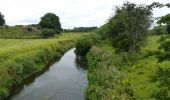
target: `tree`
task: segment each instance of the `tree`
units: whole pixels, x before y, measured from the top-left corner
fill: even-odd
[[[52,13],[48,13],[44,15],[41,19],[41,20],[39,24],[42,29],[53,29],[57,32],[55,33],[60,33],[61,30],[61,26],[60,22],[59,17]]]
[[[3,14],[2,15],[0,11],[0,26],[3,26],[5,23],[4,15]]]
[[[170,33],[170,14],[168,14],[166,15],[161,17],[160,20],[157,21],[158,24],[166,24],[167,26],[167,30],[169,35]]]
[[[147,34],[146,34],[149,27],[150,27],[152,20],[152,13],[150,9],[148,9],[148,7],[144,5],[137,5],[133,3],[125,2],[122,7],[117,7],[116,10],[115,16],[112,17],[109,21],[107,27],[107,32],[112,42],[113,46],[114,47],[115,47],[117,51],[121,51],[126,52],[135,53],[139,51],[146,38]]]

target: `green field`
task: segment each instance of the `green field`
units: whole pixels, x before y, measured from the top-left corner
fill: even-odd
[[[87,35],[89,35],[89,33],[62,33],[61,35],[54,38],[48,39],[0,39],[0,95],[1,99],[10,95],[10,89],[12,85],[20,83],[26,78],[32,74],[43,69],[47,64],[53,60],[60,58],[64,52],[66,52],[69,48],[74,47],[75,41],[78,39]]]
[[[156,69],[157,71],[158,67],[165,68],[170,68],[170,61],[166,60],[161,62],[158,62],[158,56],[157,52],[159,51],[159,47],[162,42],[160,42],[160,40],[161,36],[149,36],[146,44],[142,49],[140,53],[135,55],[134,57],[126,56],[129,58],[126,58],[122,57],[122,55],[115,53],[114,49],[111,44],[107,41],[103,41],[103,42],[93,47],[90,51],[87,56],[89,68],[89,72],[88,77],[89,81],[89,85],[86,92],[88,99],[93,100],[91,99],[100,100],[104,100],[108,99],[115,100],[115,99],[122,100],[122,99],[129,100],[135,99],[140,100],[155,100],[155,97],[152,95],[156,93],[162,88],[160,85],[160,81],[152,81],[152,76],[156,74]],[[165,40],[169,40],[168,38]],[[120,70],[117,69],[122,69]]]

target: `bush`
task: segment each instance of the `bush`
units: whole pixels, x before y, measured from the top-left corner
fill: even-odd
[[[166,41],[161,44],[160,49],[162,49],[166,52],[170,52],[170,41]]]
[[[93,34],[89,36],[84,38],[77,41],[76,46],[76,51],[75,51],[77,55],[84,56],[86,55],[92,46],[93,45],[100,42],[101,40],[101,36],[97,34]]]
[[[156,100],[169,100],[170,98],[169,94],[168,96],[170,89],[170,73],[169,75],[170,71],[170,68],[166,67],[161,68],[163,67],[158,67],[158,68],[155,73],[152,77],[152,81],[155,82],[159,82],[160,91],[159,89],[159,91],[155,91],[152,95],[155,99]]]
[[[77,55],[85,56],[90,49],[92,45],[92,40],[90,39],[83,38],[85,39],[81,39],[77,41],[76,46],[76,51],[75,51]]]
[[[159,62],[166,60],[170,60],[170,41],[166,41],[162,42],[162,43],[159,48],[161,50],[162,50],[164,51],[160,53],[158,57],[159,58]]]
[[[42,35],[45,37],[51,37],[55,36],[56,32],[55,30],[51,29],[43,29],[42,31]]]
[[[32,27],[27,27],[27,31],[32,32],[33,31]]]

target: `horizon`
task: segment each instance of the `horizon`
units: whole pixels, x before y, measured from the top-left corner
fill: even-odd
[[[114,7],[122,5],[125,1],[123,0],[104,0],[106,1],[98,0],[85,0],[87,1],[79,0],[62,0],[64,1],[56,0],[51,0],[51,2],[50,2],[43,0],[39,0],[35,1],[33,0],[28,1],[24,0],[9,0],[3,1],[5,0],[0,0],[1,3],[2,1],[2,4],[0,4],[0,12],[5,16],[6,24],[10,26],[20,25],[24,25],[37,24],[39,23],[41,17],[45,14],[49,12],[55,13],[58,17],[59,16],[62,27],[62,28],[67,29],[71,29],[75,27],[88,27],[95,26],[99,27],[106,23],[110,16],[114,15]],[[159,9],[157,8],[153,10],[153,17],[160,17],[166,15],[170,10],[167,8],[163,8]],[[130,2],[138,4],[151,4],[152,2],[156,2],[165,3],[170,2],[170,0],[152,0],[145,2],[147,1],[137,0],[139,1],[131,0],[127,0]]]

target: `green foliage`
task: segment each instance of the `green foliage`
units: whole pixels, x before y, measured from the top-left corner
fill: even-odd
[[[43,29],[42,31],[42,35],[47,38],[48,37],[54,37],[56,33],[57,32],[53,29]]]
[[[162,23],[166,24],[170,24],[170,14],[168,14],[166,15],[161,17],[160,20],[157,21],[158,24],[162,24]]]
[[[170,33],[170,24],[167,25],[167,31],[169,35]]]
[[[52,13],[48,13],[44,15],[41,19],[40,23],[38,24],[42,27],[40,28],[47,29],[52,29],[56,30],[56,33],[59,34],[61,30],[61,26],[60,22],[59,17]]]
[[[18,38],[23,39],[25,39],[30,38],[28,39],[38,38],[42,38],[41,31],[35,27],[35,28],[30,27],[30,28],[26,26],[25,27],[19,26],[21,27],[17,26],[1,26],[0,29],[0,38],[10,38],[17,39],[15,38],[20,39]]]
[[[166,52],[170,52],[170,41],[166,41],[162,43],[161,44],[160,49],[163,49],[165,53]]]
[[[52,61],[60,58],[63,54],[65,52],[70,48],[74,46],[76,40],[89,34],[85,33],[87,34],[80,33],[82,34],[75,33],[77,34],[71,33],[69,34],[63,34],[56,39],[55,38],[53,39],[0,39],[0,48],[1,46],[0,53],[0,100],[4,99],[4,98],[9,96],[11,92],[10,90],[13,85],[21,83],[23,80],[34,73],[35,73],[42,70],[48,63]]]
[[[108,25],[109,27],[109,24],[107,23],[105,24],[98,29],[97,28],[97,33],[102,36],[102,39],[108,39],[109,37],[108,33],[109,29]]]
[[[168,89],[166,88],[161,88],[160,90],[154,91],[156,92],[152,95],[155,99],[156,100],[169,100],[170,98],[168,95]]]
[[[5,23],[4,15],[0,12],[0,26],[3,26]]]
[[[80,55],[85,56],[90,49],[92,45],[92,40],[90,39],[83,38],[85,39],[78,40],[76,44],[76,51],[75,51],[77,55]]]
[[[32,30],[32,27],[28,27],[27,30],[31,32],[32,32],[33,28]]]
[[[156,98],[156,100],[169,100],[170,98],[169,94],[168,96],[169,93],[168,93],[170,90],[170,73],[169,75],[170,71],[170,68],[164,67],[165,68],[158,67],[158,68],[155,73],[152,77],[152,81],[155,82],[159,82],[159,85],[160,89],[159,90],[154,92],[153,95],[154,98]]]
[[[88,54],[87,53],[88,67],[88,73],[89,85],[86,91],[86,96],[88,100],[120,100],[124,99],[127,100],[131,100],[135,98],[132,90],[128,80],[127,80],[122,72],[118,70],[115,64],[116,60],[115,61],[115,56],[112,56],[111,52],[108,52],[100,48],[96,47],[92,47],[92,48]]]
[[[76,27],[72,29],[65,29],[62,31],[67,32],[90,32],[98,28],[96,27]]]
[[[170,60],[170,40],[169,40],[162,42],[159,48],[161,50],[162,50],[164,51],[160,53],[158,57],[159,57],[159,61]]]
[[[119,52],[127,52],[134,53],[139,52],[140,49],[144,42],[146,38],[147,34],[146,35],[148,28],[149,28],[152,21],[151,18],[152,18],[152,14],[151,10],[146,7],[148,6],[142,5],[135,5],[137,4],[126,2],[128,3],[124,3],[122,7],[117,7],[115,12],[116,12],[115,16],[112,17],[106,25],[104,30],[105,30],[104,34],[108,34],[108,36],[111,40],[114,48]]]
[[[167,24],[167,31],[169,35],[170,33],[170,14],[168,14],[166,15],[161,17],[160,20],[157,21],[158,24],[163,24],[161,23],[166,24]]]
[[[161,26],[157,26],[150,30],[149,33],[150,34],[154,35],[158,35],[167,34],[168,33],[166,27],[167,26],[165,26],[159,25]]]
[[[98,43],[102,40],[101,39],[100,35],[94,34],[93,34],[89,36],[81,39],[77,41],[76,46],[76,50],[75,51],[77,55],[85,56],[93,45]]]

